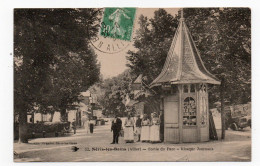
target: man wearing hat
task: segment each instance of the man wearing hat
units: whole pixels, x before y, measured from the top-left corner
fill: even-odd
[[[112,132],[113,130],[113,142],[110,144],[118,144],[119,133],[120,133],[122,126],[122,122],[120,118],[119,119],[117,115],[115,115],[115,119],[112,121],[111,130]]]

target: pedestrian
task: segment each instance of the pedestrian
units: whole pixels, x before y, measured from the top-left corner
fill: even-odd
[[[160,121],[157,115],[158,114],[154,112],[152,115],[152,118],[150,128],[150,142],[153,143],[160,142]]]
[[[85,130],[85,124],[87,120],[86,117],[87,116],[83,114],[81,120],[81,127],[82,125]]]
[[[115,117],[112,122],[111,129],[112,132],[113,130],[113,142],[110,144],[118,144],[118,142],[119,134],[122,128],[122,122],[120,118],[116,115],[115,116]]]
[[[142,123],[141,125],[142,121],[142,118],[141,120],[140,115],[137,115],[136,126],[136,133],[138,138],[137,142],[140,142],[141,133],[141,129],[142,125],[141,127]]]
[[[85,122],[85,127],[87,135],[89,132],[90,134],[90,122],[88,116]]]
[[[142,124],[141,133],[141,141],[144,142],[149,142],[150,128],[149,130],[150,120],[148,118],[147,114],[144,114],[144,117],[141,124]]]
[[[132,119],[130,114],[129,114],[126,120],[125,121],[124,127],[125,125],[124,132],[124,139],[126,143],[133,143],[134,141],[134,120]]]
[[[89,118],[89,129],[91,134],[93,134],[94,130],[94,124],[93,120],[90,120]]]
[[[75,135],[76,133],[76,121],[77,120],[73,119],[72,126],[74,133]]]

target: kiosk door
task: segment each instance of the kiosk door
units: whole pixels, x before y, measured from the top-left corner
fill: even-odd
[[[164,129],[164,141],[166,142],[175,143],[179,143],[180,138],[179,135],[179,111],[178,96],[177,94],[175,95],[171,95],[164,98],[164,124],[165,128]]]

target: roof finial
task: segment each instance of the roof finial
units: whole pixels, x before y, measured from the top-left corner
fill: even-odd
[[[181,10],[181,18],[185,18],[183,16],[183,7]]]
[[[184,21],[184,19],[183,8],[180,9],[181,15],[180,21]]]

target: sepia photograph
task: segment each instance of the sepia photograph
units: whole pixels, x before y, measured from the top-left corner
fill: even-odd
[[[251,141],[251,9],[246,7],[180,8],[105,7],[103,8],[13,8],[13,158],[14,162],[149,162],[157,161],[162,162],[224,162],[228,161],[237,162],[252,162]]]

